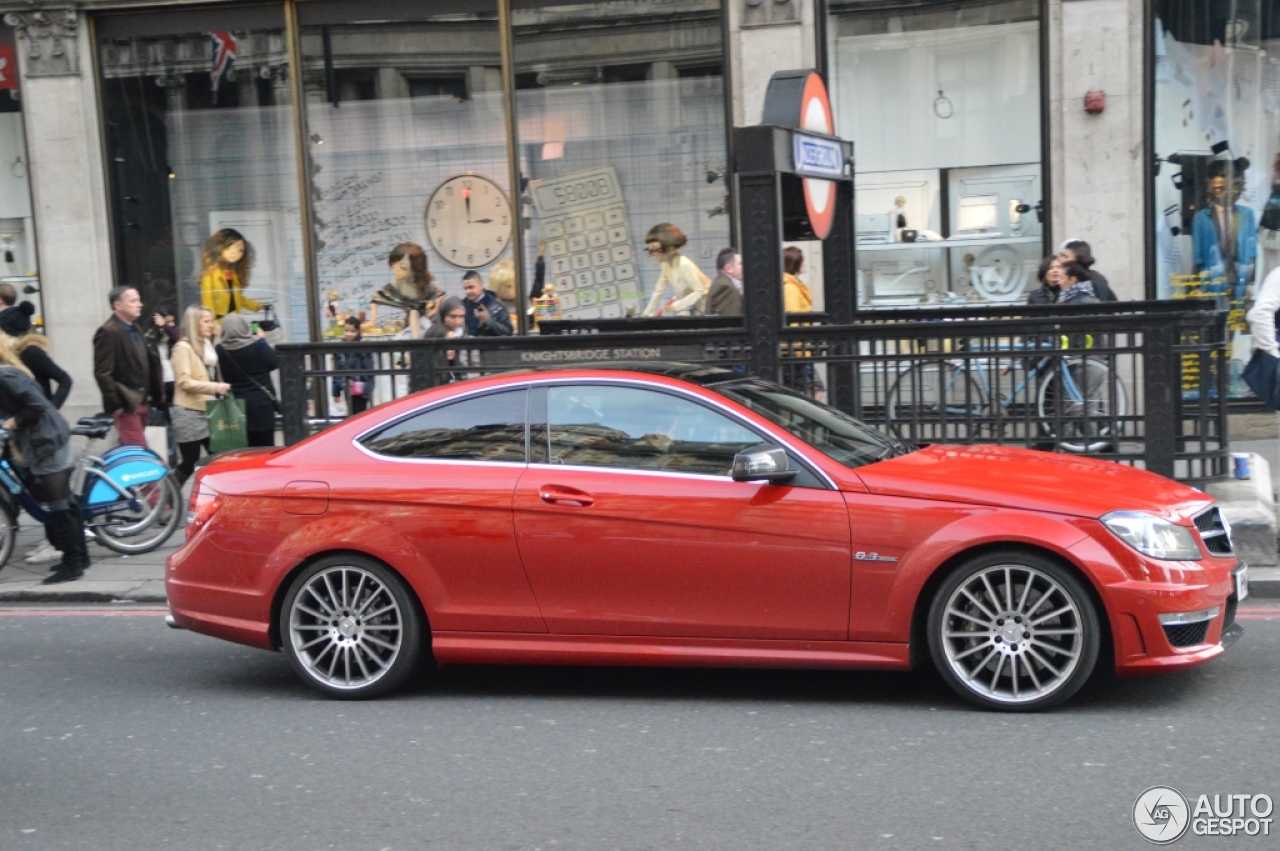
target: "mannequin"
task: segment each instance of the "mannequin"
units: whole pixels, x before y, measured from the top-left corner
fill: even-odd
[[[435,316],[444,291],[432,283],[433,278],[427,269],[427,258],[423,247],[413,243],[401,243],[390,251],[388,264],[393,276],[392,282],[381,288],[373,297],[373,303],[385,305],[405,311],[407,328],[411,339],[419,339],[422,335],[421,321],[424,317],[430,319]]]
[[[211,235],[206,243],[203,254],[203,269],[200,282],[201,303],[214,313],[216,319],[220,320],[226,315],[240,312],[242,308],[254,313],[262,309],[261,303],[243,296],[247,287],[253,260],[252,247],[238,231],[225,227]]]
[[[643,316],[678,315],[690,315],[701,302],[710,286],[710,281],[689,258],[682,256],[678,250],[687,243],[687,238],[676,225],[668,223],[660,223],[649,230],[645,237],[646,249],[650,256],[659,262],[661,273],[652,296],[644,312]],[[670,299],[664,299],[664,294],[669,285],[674,293]]]
[[[1208,171],[1208,198],[1193,220],[1193,241],[1195,272],[1209,272],[1210,280],[1206,288],[1215,294],[1226,294],[1237,304],[1246,298],[1248,288],[1253,281],[1257,254],[1257,229],[1253,209],[1237,202],[1244,185],[1244,171],[1248,168],[1249,159],[1242,157],[1232,162],[1221,160],[1213,162]]]

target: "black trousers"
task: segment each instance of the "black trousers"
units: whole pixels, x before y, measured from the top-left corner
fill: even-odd
[[[60,567],[85,569],[90,565],[84,534],[83,522],[70,490],[71,468],[65,470],[33,477],[31,488],[32,494],[48,508],[45,523],[46,537],[51,545],[62,553],[62,561]]]

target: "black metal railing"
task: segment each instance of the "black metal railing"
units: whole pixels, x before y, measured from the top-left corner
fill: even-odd
[[[1225,396],[1228,358],[1225,309],[1212,299],[1040,307],[911,309],[863,313],[853,325],[829,325],[820,314],[782,330],[778,374],[770,377],[912,442],[997,443],[1104,457],[1196,483],[1224,477],[1229,472]],[[621,332],[614,325],[564,324],[557,334],[523,337],[280,345],[285,440],[291,444],[343,417],[350,382],[338,381],[340,402],[333,404],[333,380],[373,376],[373,400],[383,402],[440,384],[508,370],[570,364],[670,361],[719,364],[746,371],[752,345],[740,323],[704,322]],[[335,369],[334,355],[371,354],[372,368]]]

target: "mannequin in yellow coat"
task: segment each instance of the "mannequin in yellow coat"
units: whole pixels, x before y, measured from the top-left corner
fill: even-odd
[[[243,309],[253,313],[263,308],[260,303],[244,296],[252,264],[252,248],[242,235],[234,229],[225,228],[215,232],[207,241],[203,255],[203,270],[200,283],[201,302],[203,306],[211,310],[218,321],[230,313],[238,313]]]
[[[663,315],[687,315],[693,312],[701,303],[710,286],[710,279],[688,258],[678,252],[687,242],[687,238],[676,225],[668,223],[661,223],[650,229],[645,238],[647,252],[660,263],[661,273],[653,294],[643,314],[647,317]],[[669,286],[674,294],[669,299],[664,295]]]

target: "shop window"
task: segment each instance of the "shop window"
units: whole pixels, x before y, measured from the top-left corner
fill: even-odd
[[[39,272],[30,189],[29,155],[26,147],[17,52],[13,29],[0,25],[0,283],[12,287],[17,299],[31,301],[37,311],[33,319],[35,325],[43,324]]]
[[[1232,306],[1227,325],[1232,336],[1229,394],[1238,398],[1248,393],[1239,376],[1252,348],[1244,313],[1268,272],[1280,264],[1280,3],[1255,0],[1158,0],[1152,27],[1154,67],[1154,274],[1157,299],[1174,299],[1201,296],[1225,297]],[[1184,385],[1189,391],[1197,386],[1195,376],[1188,374]]]
[[[644,237],[651,227],[664,222],[675,224],[688,240],[680,252],[713,279],[717,254],[732,238],[723,175],[727,164],[721,9],[718,0],[639,0],[626,4],[576,3],[560,0],[513,0],[512,33],[515,70],[519,169],[526,186],[523,209],[525,281],[534,285],[540,245],[546,282],[554,286],[562,317],[587,319],[638,315],[644,311],[659,279],[660,266],[645,253]],[[695,76],[680,72],[685,69],[705,69]]]
[[[260,307],[271,303],[280,313],[276,339],[307,339],[305,311],[291,306],[304,302],[304,279],[290,77],[282,8],[261,6],[100,16],[96,28],[117,282],[137,286],[144,300],[144,316],[164,302],[178,309],[203,301],[220,313],[236,310],[256,318]],[[243,241],[247,256],[229,265],[222,249]]]
[[[1004,0],[940,3],[828,0],[828,67],[837,134],[855,141],[858,163],[856,206],[858,304],[864,308],[981,302],[1023,303],[1037,286],[1036,269],[1044,249],[1044,203],[1041,177],[1040,0]]]
[[[299,5],[318,286],[325,306],[324,334],[341,337],[342,322],[351,314],[363,318],[365,338],[421,335],[438,307],[434,289],[461,296],[463,273],[473,269],[486,278],[496,263],[509,256],[514,209],[510,188],[497,1],[406,3],[368,2],[313,2]],[[413,246],[395,254],[401,269],[392,269],[393,248]]]

